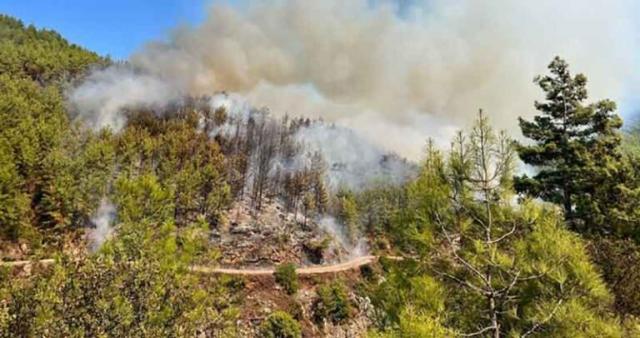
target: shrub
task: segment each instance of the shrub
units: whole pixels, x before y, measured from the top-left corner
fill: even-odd
[[[360,273],[363,278],[367,281],[373,281],[376,276],[376,272],[371,265],[362,265],[360,268]]]
[[[608,284],[610,289],[615,296],[614,309],[621,317],[635,317],[640,318],[640,245],[631,240],[613,239],[599,239],[592,241],[591,254],[602,270],[602,276]]]
[[[351,316],[352,308],[351,304],[349,300],[348,293],[344,285],[341,281],[335,281],[327,285],[320,286],[317,291],[318,298],[314,305],[314,317],[319,323],[323,319],[327,319],[334,323],[340,323],[345,321]]]
[[[275,311],[264,320],[260,327],[260,337],[267,338],[296,338],[301,337],[301,328],[299,322],[294,319],[287,313],[283,311]]]
[[[246,285],[246,281],[244,277],[238,276],[222,276],[221,280],[224,286],[227,288],[232,292],[238,292],[242,291],[245,287]]]
[[[284,307],[284,310],[291,315],[294,319],[299,320],[303,320],[304,318],[304,308],[302,304],[297,300],[294,299]]]
[[[296,293],[299,287],[298,278],[296,271],[295,265],[291,263],[285,263],[277,266],[274,274],[276,283],[282,286],[287,293],[291,295]]]

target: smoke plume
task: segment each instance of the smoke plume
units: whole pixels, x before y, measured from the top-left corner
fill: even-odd
[[[97,251],[102,245],[111,235],[113,231],[112,224],[116,215],[116,210],[113,204],[111,204],[107,199],[103,199],[99,207],[91,221],[96,227],[89,230],[88,235],[90,250],[93,252]]]
[[[332,245],[338,244],[348,252],[348,258],[350,259],[368,255],[369,253],[366,237],[359,236],[355,244],[351,241],[346,233],[345,226],[341,224],[332,216],[323,216],[318,221],[318,226],[335,239],[338,242],[332,242]]]
[[[531,81],[535,75],[544,72],[546,64],[556,55],[564,56],[575,70],[589,75],[592,97],[622,99],[638,88],[637,60],[633,57],[640,46],[635,14],[640,6],[629,0],[607,1],[564,0],[523,1],[501,0],[487,1],[443,0],[416,1],[325,0],[321,1],[280,0],[267,2],[253,1],[238,6],[214,5],[203,23],[195,27],[178,27],[166,42],[151,42],[131,57],[130,65],[113,67],[93,74],[88,81],[70,94],[70,101],[87,120],[97,126],[121,127],[123,119],[119,112],[123,107],[133,105],[156,106],[184,94],[199,95],[224,90],[244,95],[253,105],[270,107],[273,112],[319,117],[356,130],[378,144],[412,158],[419,157],[425,137],[432,136],[445,143],[454,129],[467,125],[479,107],[483,107],[500,127],[514,127],[517,116],[530,116],[533,112],[533,101],[541,95]]]
[[[369,142],[350,129],[338,126],[317,123],[297,131],[296,137],[300,143],[304,145],[307,151],[301,155],[301,161],[310,162],[314,152],[320,153],[327,163],[327,174],[325,180],[331,189],[335,191],[343,187],[356,191],[373,183],[382,182],[389,184],[401,184],[414,176],[418,169],[403,159],[393,154],[389,154],[379,147]]]
[[[375,183],[400,184],[415,176],[417,169],[415,164],[385,150],[381,147],[367,140],[354,130],[321,121],[313,121],[299,127],[292,138],[298,149],[292,158],[284,158],[275,153],[269,166],[271,174],[282,173],[294,173],[314,166],[314,159],[316,154],[320,155],[323,162],[325,175],[324,181],[333,192],[343,188],[356,191]],[[254,107],[244,98],[238,95],[221,93],[210,97],[209,104],[213,112],[222,107],[229,117],[223,124],[213,129],[210,133],[211,138],[220,135],[230,139],[238,132],[237,123],[247,125],[250,118],[257,120],[272,128],[276,129],[283,124],[275,118]],[[252,186],[252,175],[247,175],[246,187]],[[256,167],[254,158],[249,166]],[[279,133],[285,132],[281,129]]]

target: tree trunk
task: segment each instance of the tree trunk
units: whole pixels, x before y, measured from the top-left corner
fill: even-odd
[[[570,229],[575,231],[575,225],[573,221],[573,220],[571,194],[565,183],[565,185],[564,189],[563,204],[565,220],[568,225]]]
[[[497,313],[495,301],[495,297],[492,293],[489,297],[490,309],[491,322],[493,327],[493,337],[495,338],[499,338],[500,336],[500,326],[499,326]]]

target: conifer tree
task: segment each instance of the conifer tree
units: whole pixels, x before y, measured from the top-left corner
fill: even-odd
[[[515,187],[518,192],[527,194],[563,206],[565,218],[573,230],[589,231],[605,222],[604,216],[608,205],[615,199],[615,187],[621,156],[619,148],[621,138],[618,131],[623,122],[615,112],[616,104],[608,99],[591,104],[586,103],[587,95],[587,78],[581,74],[571,76],[567,62],[557,56],[549,65],[550,75],[536,77],[535,81],[546,94],[546,100],[542,102],[535,102],[535,108],[542,113],[530,121],[520,118],[519,122],[523,135],[534,142],[530,144],[521,144],[518,148],[518,154],[525,163],[536,168],[537,172],[532,178],[525,175],[516,178]]]
[[[354,195],[349,191],[339,192],[338,201],[338,218],[346,227],[348,234],[350,240],[352,244],[357,242],[357,237],[359,234],[359,217],[357,208],[357,204]]]
[[[537,203],[528,200],[516,207],[512,204],[511,173],[515,154],[512,141],[503,133],[494,133],[485,116],[481,114],[471,132],[459,134],[447,159],[431,146],[420,176],[408,188],[408,203],[399,222],[405,226],[409,244],[407,250],[415,259],[408,259],[380,285],[372,300],[389,314],[387,318],[392,323],[391,337],[414,336],[418,332],[425,336],[531,337],[621,337],[621,328],[608,313],[610,296],[595,267],[591,265],[583,243],[576,235],[565,229],[561,217],[552,209],[540,207]]]

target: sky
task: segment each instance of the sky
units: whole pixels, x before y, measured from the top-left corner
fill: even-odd
[[[76,0],[0,0],[0,13],[7,14],[18,18],[27,24],[33,24],[39,28],[54,29],[72,42],[104,55],[108,55],[117,60],[126,59],[129,55],[146,42],[166,38],[172,29],[181,24],[193,25],[203,20],[206,14],[206,9],[213,0],[118,0],[98,1]]]

